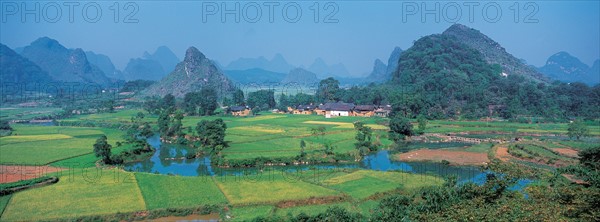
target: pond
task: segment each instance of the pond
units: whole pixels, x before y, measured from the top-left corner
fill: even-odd
[[[210,158],[206,157],[194,159],[185,159],[185,154],[194,151],[185,146],[170,144],[163,144],[160,140],[159,135],[147,139],[148,143],[157,150],[152,157],[141,162],[131,163],[125,164],[124,169],[130,171],[155,173],[169,175],[194,176],[215,175],[246,175],[265,171],[265,168],[225,168],[215,167],[211,165]],[[483,172],[480,168],[468,166],[450,166],[439,163],[427,162],[402,162],[391,159],[390,151],[386,150],[382,150],[365,157],[361,162],[341,164],[323,164],[309,165],[287,166],[269,166],[268,170],[289,172],[324,169],[345,169],[349,168],[382,171],[400,170],[400,171],[441,176],[455,175],[461,180],[470,180]],[[453,143],[451,144],[433,144],[434,148],[463,146],[463,144]],[[417,144],[414,146],[426,147],[425,144]]]

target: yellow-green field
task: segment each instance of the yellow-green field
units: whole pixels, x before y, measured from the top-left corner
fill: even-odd
[[[119,212],[129,212],[138,211],[146,209],[145,203],[133,173],[123,172],[119,170],[99,170],[92,168],[77,170],[69,172],[72,174],[60,176],[60,181],[56,184],[35,189],[31,189],[13,194],[9,204],[2,215],[2,221],[27,221],[44,220],[56,218],[75,217],[90,215],[94,215],[107,214]]]
[[[13,125],[15,130],[11,136],[0,138],[0,164],[5,164],[42,165],[76,156],[92,153],[94,141],[102,135],[107,135],[110,143],[114,144],[122,139],[123,132],[115,129],[97,128],[73,127],[43,126],[21,125]]]
[[[259,216],[292,216],[302,213],[313,215],[323,212],[330,207],[340,207],[356,213],[370,214],[380,198],[392,193],[413,193],[424,187],[439,186],[443,183],[442,177],[420,174],[345,169],[341,170],[320,170],[317,175],[306,172],[299,173],[262,171],[257,175],[183,177],[124,171],[118,168],[99,170],[93,166],[97,159],[92,152],[95,140],[101,135],[107,135],[115,153],[128,149],[128,145],[116,147],[116,142],[122,141],[123,131],[98,127],[39,126],[13,124],[15,130],[11,136],[0,137],[0,164],[33,165],[47,165],[63,167],[69,169],[53,174],[60,177],[59,183],[0,197],[0,221],[29,221],[73,218],[84,216],[114,214],[121,212],[134,212],[170,208],[184,208],[211,205],[227,206],[233,221],[250,220]],[[343,117],[329,119],[314,115],[292,115],[263,113],[255,117],[232,117],[228,116],[194,117],[186,116],[183,121],[184,127],[193,129],[200,120],[222,118],[228,126],[226,139],[231,144],[222,153],[225,159],[250,159],[260,157],[294,157],[300,153],[300,140],[306,141],[306,152],[320,153],[326,143],[337,147],[332,151],[339,154],[357,152],[354,147],[356,131],[352,128],[355,121],[361,121],[374,129],[374,140],[384,148],[392,148],[392,142],[387,137],[386,119],[377,118]],[[519,133],[538,134],[566,134],[567,123],[531,124],[503,122],[461,121],[430,121],[424,133],[474,133],[482,136],[515,135]],[[534,143],[547,148],[571,148],[579,150],[592,147],[600,134],[600,127],[588,125],[594,138],[582,141],[551,139],[539,139]],[[108,123],[127,123],[139,110],[125,110],[120,112],[77,116],[63,121],[86,121]],[[491,142],[443,149],[481,153],[491,152]],[[533,152],[562,160],[548,149],[532,146],[527,148]],[[313,128],[325,127],[324,135],[313,135]],[[156,116],[146,114],[145,120],[156,124]]]
[[[137,182],[144,197],[145,202],[148,209],[172,208],[181,207],[191,207],[210,204],[223,204],[228,202],[214,182],[212,178],[204,176],[200,177],[186,177],[174,176],[156,175],[144,173],[136,173]]]
[[[274,204],[281,201],[292,200],[298,200],[307,199],[311,197],[318,197],[337,196],[342,194],[340,192],[330,189],[294,179],[280,174],[273,174],[271,175],[253,175],[238,177],[223,177],[215,178],[217,185],[223,192],[231,204],[238,205],[269,204]]]

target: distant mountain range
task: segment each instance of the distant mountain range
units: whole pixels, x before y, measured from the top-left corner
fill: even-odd
[[[222,96],[226,95],[234,90],[234,83],[226,77],[214,63],[203,54],[196,47],[191,47],[187,49],[184,60],[176,65],[175,69],[172,72],[157,83],[152,85],[142,92],[141,96],[158,96],[162,97],[168,94],[171,94],[179,98],[183,97],[186,93],[199,91],[204,87],[209,87],[214,89]]]
[[[240,58],[229,63],[224,69],[227,70],[240,70],[259,69],[279,73],[286,73],[295,67],[287,62],[284,57],[280,54],[276,54],[270,61],[264,57],[252,58]]]
[[[600,60],[595,61],[592,67],[590,67],[582,62],[577,58],[573,56],[566,52],[559,52],[549,57],[546,63],[543,67],[538,68],[538,71],[544,74],[553,79],[558,80],[564,82],[582,82],[587,84],[592,85],[600,83]]]
[[[22,56],[31,61],[47,72],[54,80],[66,82],[76,82],[95,83],[103,85],[106,85],[114,81],[107,77],[102,70],[88,61],[86,55],[83,50],[79,48],[72,50],[66,48],[57,41],[47,37],[43,37],[36,40],[22,50]]]
[[[318,79],[316,74],[301,68],[295,68],[289,72],[281,82],[283,84],[290,84],[309,85],[314,84],[319,82],[319,79]]]
[[[329,65],[321,58],[316,58],[312,64],[307,68],[305,69],[316,74],[318,78],[323,79],[330,77],[348,77],[350,74],[344,64],[340,63],[331,65]]]
[[[86,51],[85,53],[89,62],[94,65],[101,69],[107,77],[115,79],[123,80],[125,79],[123,73],[115,67],[111,60],[108,56],[101,54],[97,54],[94,52],[90,51]]]
[[[0,44],[0,82],[5,83],[47,83],[53,81],[52,77],[48,73],[32,62],[17,53],[5,45]]]
[[[386,62],[379,59],[374,60],[372,72],[366,77],[360,78],[349,77],[349,72],[343,64],[328,65],[322,58],[316,58],[308,68],[297,67],[287,62],[281,54],[277,54],[270,60],[264,57],[252,58],[240,58],[223,67],[216,62],[208,59],[193,47],[186,52],[186,61],[180,63],[178,57],[166,46],[159,47],[151,54],[145,51],[140,58],[131,59],[123,71],[118,70],[108,56],[90,51],[79,49],[68,49],[56,40],[43,36],[27,46],[12,49],[0,43],[2,75],[0,80],[7,82],[45,82],[50,81],[95,83],[105,85],[121,80],[167,80],[156,84],[158,88],[152,88],[159,96],[170,90],[179,96],[190,90],[195,90],[205,85],[217,85],[224,90],[230,90],[234,82],[238,84],[263,83],[288,83],[311,84],[328,77],[333,77],[339,80],[342,85],[359,85],[373,82],[380,83],[389,81],[396,73],[405,71],[399,65],[402,61],[405,51],[395,46]],[[591,68],[567,52],[560,52],[550,56],[543,67],[528,66],[525,61],[514,57],[499,44],[479,31],[456,23],[440,34],[479,52],[488,65],[498,64],[501,76],[518,75],[534,81],[547,83],[553,80],[568,82],[581,82],[591,85],[600,83],[600,60],[596,60]],[[420,69],[427,69],[427,64],[423,63]],[[193,66],[196,71],[191,73],[188,68]],[[414,61],[432,60],[426,57]],[[408,64],[402,67],[414,67]],[[439,41],[432,38],[432,42]]]
[[[388,61],[388,65],[384,64],[381,60],[377,59],[375,60],[373,69],[371,73],[365,78],[364,82],[368,83],[372,82],[379,83],[385,82],[391,79],[393,72],[397,69],[401,54],[402,54],[402,49],[396,46],[389,57]]]
[[[287,61],[282,55],[278,53],[270,60],[269,60],[262,56],[255,58],[240,58],[231,62],[231,63],[224,67],[225,70],[240,70],[259,69],[279,73],[287,73],[293,69],[298,68],[298,67],[289,63]],[[323,79],[329,77],[346,77],[350,75],[345,65],[341,63],[329,65],[321,58],[316,58],[308,68],[299,65],[299,67],[311,72],[316,74],[318,78]]]
[[[254,69],[240,70],[226,70],[224,71],[227,77],[228,77],[235,82],[241,84],[247,84],[256,83],[260,84],[265,83],[274,83],[274,82],[278,83],[282,81],[287,75],[283,73],[273,72],[258,68],[252,68]]]
[[[164,46],[159,46],[153,54],[149,54],[148,52],[144,52],[143,56],[140,58],[135,58],[131,59],[124,70],[124,75],[125,79],[129,81],[134,80],[140,79],[145,80],[152,80],[156,81],[161,79],[166,76],[169,72],[173,70],[179,61],[177,57],[168,47]]]

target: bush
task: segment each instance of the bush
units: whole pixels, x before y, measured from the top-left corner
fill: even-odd
[[[110,157],[110,164],[116,165],[123,164],[123,162],[124,162],[122,157],[120,156],[122,155],[118,155],[114,154]]]

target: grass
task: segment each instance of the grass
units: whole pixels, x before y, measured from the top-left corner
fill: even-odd
[[[6,195],[4,196],[0,196],[0,220],[2,220],[2,216],[4,211],[8,205],[12,196],[13,195]]]
[[[233,214],[233,221],[248,221],[258,217],[266,217],[270,215],[274,209],[274,206],[268,205],[263,205],[259,206],[254,206],[234,207],[231,211],[232,216]]]
[[[459,148],[455,150],[457,150],[470,152],[481,153],[486,153],[490,151],[491,147],[492,144],[488,143],[481,143],[479,144],[475,144],[471,146],[469,146],[465,148]]]
[[[370,215],[372,214],[372,210],[376,208],[379,204],[379,201],[371,200],[366,200],[368,201],[364,201],[358,204],[357,207],[360,213],[364,215]]]
[[[28,120],[36,118],[34,117],[48,116],[60,113],[63,110],[60,108],[44,108],[38,107],[34,108],[12,107],[4,107],[0,109],[0,120]]]
[[[269,175],[264,174],[244,176],[229,176],[215,177],[218,186],[223,192],[231,204],[236,205],[244,205],[273,204],[281,201],[290,200],[300,200],[307,199],[311,197],[315,197],[336,196],[341,194],[340,192],[284,176],[284,175],[276,173]]]
[[[275,215],[283,217],[290,215],[295,218],[299,213],[304,213],[308,215],[316,215],[324,212],[328,209],[332,207],[338,207],[346,209],[351,212],[355,212],[356,210],[352,204],[348,202],[343,202],[341,203],[326,204],[316,205],[309,205],[301,206],[286,208],[275,208]]]
[[[8,221],[31,221],[83,216],[92,215],[110,214],[120,212],[131,212],[145,210],[146,208],[143,198],[133,173],[124,172],[117,170],[99,170],[91,169],[77,170],[72,174],[61,176],[60,181],[56,184],[39,188],[24,191],[13,194],[10,204],[5,210],[2,219]]]
[[[145,201],[147,209],[152,210],[152,209],[186,207],[190,207],[203,205],[227,203],[226,199],[210,177],[188,177],[172,176],[158,175],[143,173],[136,173],[135,176]]]
[[[95,167],[95,163],[100,159],[100,157],[96,157],[94,153],[90,153],[82,155],[73,157],[54,162],[49,165],[56,167],[71,168],[84,168]],[[119,147],[113,147],[111,151],[112,154],[118,154],[124,151],[133,149],[133,146],[130,144],[126,144]]]
[[[592,143],[580,141],[562,141],[558,144],[564,145],[571,148],[579,150],[583,150],[588,149],[595,147],[600,146],[598,143]]]
[[[373,177],[368,176],[364,176],[364,177],[346,182],[330,186],[331,188],[342,191],[348,194],[352,197],[356,199],[363,199],[368,197],[376,193],[381,192],[389,191],[400,187],[401,185],[389,181],[383,180]]]
[[[15,132],[10,136],[0,138],[0,164],[9,164],[41,165],[91,153],[93,149],[92,147],[96,139],[102,135],[107,135],[111,144],[121,140],[123,132],[115,129],[97,128],[75,127],[42,126],[24,125],[14,124]]]
[[[397,188],[408,191],[413,191],[422,187],[442,185],[443,181],[441,178],[433,176],[415,174],[400,172],[388,172],[364,170],[360,170],[347,174],[331,178],[322,182],[324,185],[348,194],[356,199],[363,199],[379,192],[384,192],[396,189]]]

